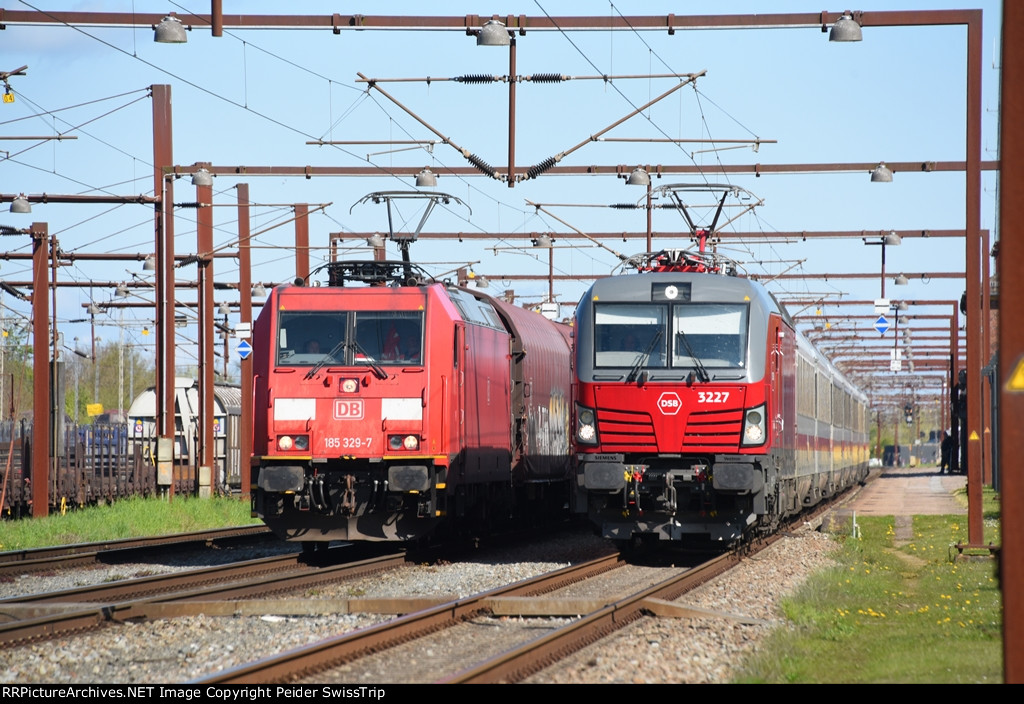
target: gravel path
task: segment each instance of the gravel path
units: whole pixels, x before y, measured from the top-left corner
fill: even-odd
[[[729,574],[680,599],[688,604],[764,620],[761,625],[742,625],[725,618],[677,619],[644,618],[612,637],[531,678],[530,683],[728,682],[738,663],[772,628],[784,624],[777,612],[778,601],[814,571],[828,564],[834,544],[821,534],[809,531],[782,540]],[[65,638],[3,651],[2,683],[122,683],[135,684],[180,683],[261,657],[380,622],[383,615],[342,614],[324,616],[198,617],[111,626],[100,632],[74,638]],[[609,547],[594,536],[581,535],[541,542],[457,564],[419,565],[323,588],[302,597],[320,599],[347,598],[353,595],[462,597],[595,557]],[[0,596],[62,589],[94,581],[184,568],[183,564],[163,567],[153,563],[76,571],[43,577],[26,576],[0,585]],[[468,626],[486,640],[497,625],[535,635],[551,626],[519,619],[483,619]],[[431,678],[417,678],[409,666],[410,679],[388,674],[386,669],[358,673],[338,671],[336,681],[381,683],[399,681],[428,682]],[[407,657],[429,663],[434,653],[426,646]]]

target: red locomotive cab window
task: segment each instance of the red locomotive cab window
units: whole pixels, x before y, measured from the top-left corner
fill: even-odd
[[[327,362],[343,362],[345,353],[346,312],[301,311],[303,312],[281,312],[278,322],[277,366],[302,366],[315,365],[327,358]]]
[[[324,363],[350,366],[395,365],[422,365],[423,351],[423,313],[419,311],[354,311],[344,312],[308,311],[281,311],[278,323],[277,365],[282,366],[314,366]]]
[[[354,315],[355,340],[358,344],[354,360],[354,364],[367,363],[366,356],[381,364],[410,365],[422,365],[423,351],[423,313],[418,311],[394,311],[380,312],[356,311]]]

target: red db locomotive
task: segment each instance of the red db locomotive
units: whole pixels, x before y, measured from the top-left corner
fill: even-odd
[[[338,262],[327,265],[327,286],[289,285],[274,288],[254,325],[254,407],[253,510],[277,535],[314,548],[331,540],[416,541],[440,529],[475,531],[561,512],[566,504],[570,468],[571,360],[568,327],[480,292],[431,279],[407,261]]]

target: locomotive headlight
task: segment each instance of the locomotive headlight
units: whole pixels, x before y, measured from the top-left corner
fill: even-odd
[[[277,445],[279,451],[288,452],[293,450],[306,451],[309,449],[309,435],[303,435],[291,436],[289,435],[278,436]]]
[[[416,435],[390,435],[388,438],[388,447],[392,450],[419,450],[419,437]]]
[[[766,440],[766,431],[764,422],[765,412],[765,407],[763,405],[756,408],[748,410],[745,414],[744,421],[744,425],[741,445],[748,446],[754,446],[763,444]]]
[[[344,393],[354,393],[358,391],[359,385],[358,379],[352,378],[344,378],[340,380],[340,390]]]
[[[595,414],[593,410],[589,408],[581,406],[577,406],[576,423],[576,438],[580,443],[592,445],[597,443],[596,420]]]

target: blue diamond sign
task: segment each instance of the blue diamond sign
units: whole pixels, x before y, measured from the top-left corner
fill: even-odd
[[[244,360],[248,358],[252,352],[252,346],[245,340],[241,340],[238,344],[236,348],[238,354],[241,359]]]
[[[884,335],[888,331],[889,327],[889,323],[885,316],[881,315],[874,323],[874,327],[880,334]]]

